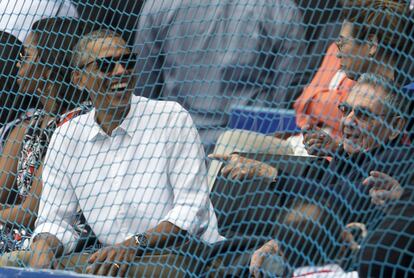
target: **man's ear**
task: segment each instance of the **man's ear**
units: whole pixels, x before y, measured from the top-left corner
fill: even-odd
[[[369,35],[368,39],[369,47],[368,53],[370,57],[374,57],[378,50],[378,39],[377,35],[373,34],[375,35]]]
[[[390,125],[391,125],[392,131],[390,137],[391,141],[392,140],[398,137],[404,131],[406,123],[406,121],[403,117],[399,116],[395,117],[394,117]]]

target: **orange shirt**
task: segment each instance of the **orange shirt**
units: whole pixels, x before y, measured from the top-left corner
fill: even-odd
[[[310,84],[306,87],[301,95],[296,101],[294,107],[296,111],[296,121],[298,126],[302,128],[306,124],[317,125],[330,130],[330,135],[336,137],[340,135],[340,130],[339,130],[341,114],[337,107],[346,97],[351,88],[355,83],[355,81],[348,79],[340,69],[340,62],[336,55],[338,51],[337,46],[333,43],[328,49],[321,66]]]

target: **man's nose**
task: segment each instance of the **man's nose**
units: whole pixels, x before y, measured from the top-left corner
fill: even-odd
[[[120,63],[116,63],[116,64],[112,73],[112,75],[121,75],[126,73],[126,68]]]

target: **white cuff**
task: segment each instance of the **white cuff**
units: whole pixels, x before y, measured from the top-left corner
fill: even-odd
[[[165,217],[162,221],[167,221],[173,224],[183,230],[188,232],[188,233],[193,235],[198,236],[203,232],[204,232],[207,227],[208,223],[208,211],[203,212],[198,209],[195,209],[188,206],[182,206],[178,205],[173,208]]]
[[[75,249],[76,243],[79,237],[71,228],[64,228],[56,224],[52,223],[43,223],[36,227],[36,228],[32,236],[30,242],[30,246],[33,242],[33,238],[34,240],[35,236],[41,233],[49,233],[55,236],[62,244],[64,248],[64,253],[66,254],[71,252]]]

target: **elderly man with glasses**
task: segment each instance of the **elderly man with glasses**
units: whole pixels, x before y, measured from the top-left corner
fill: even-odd
[[[406,140],[404,134],[407,118],[411,116],[409,101],[403,93],[398,91],[392,82],[373,74],[363,74],[344,102],[340,103],[338,107],[342,114],[341,125],[342,140],[339,150],[334,154],[328,169],[323,169],[324,175],[321,180],[312,180],[312,177],[289,177],[278,171],[276,167],[235,154],[213,156],[228,161],[222,174],[230,178],[242,179],[263,176],[274,178],[276,191],[282,192],[283,197],[279,207],[275,208],[280,215],[274,226],[274,238],[252,254],[244,254],[244,259],[239,257],[234,262],[239,265],[250,266],[250,272],[255,276],[261,276],[264,270],[270,271],[272,276],[288,276],[290,267],[281,267],[281,262],[286,261],[283,266],[300,267],[306,265],[319,265],[341,261],[341,265],[347,266],[341,252],[341,235],[347,224],[351,222],[365,223],[368,229],[374,229],[374,223],[384,215],[383,206],[400,195],[405,184],[413,184],[414,174],[411,169],[413,153],[412,147]],[[231,268],[223,264],[216,271],[225,272]],[[276,264],[268,260],[273,256],[279,257]],[[388,182],[397,180],[401,187],[396,187]],[[228,264],[229,260],[223,260]]]
[[[135,85],[133,71],[135,56],[126,46],[125,42],[118,34],[105,30],[90,33],[80,40],[75,49],[73,65],[76,69],[72,80],[79,88],[89,92],[94,108],[91,112],[62,126],[54,133],[45,161],[43,175],[44,186],[36,225],[31,246],[33,253],[29,264],[33,267],[50,267],[53,259],[63,254],[69,254],[74,250],[78,237],[71,224],[78,205],[82,210],[87,221],[103,247],[93,254],[83,254],[66,258],[55,265],[69,270],[72,266],[77,271],[101,275],[137,276],[146,275],[183,275],[195,266],[183,255],[171,255],[165,248],[186,242],[190,236],[200,239],[204,242],[213,243],[221,239],[217,229],[217,221],[209,200],[203,151],[198,134],[188,113],[181,106],[174,102],[155,101],[132,95]]]

